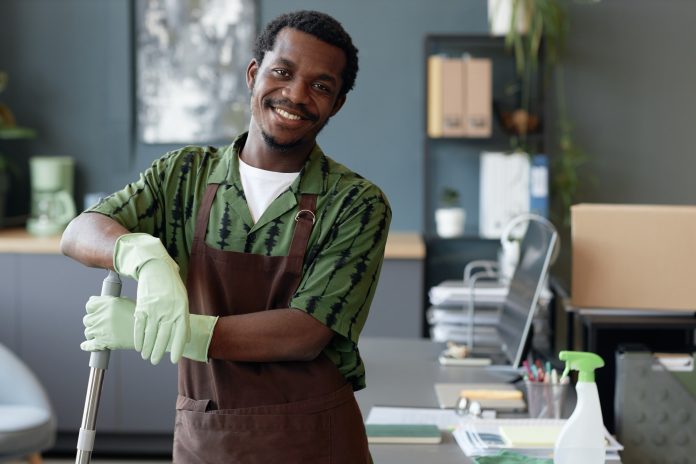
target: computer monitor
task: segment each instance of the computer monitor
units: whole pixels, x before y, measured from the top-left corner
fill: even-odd
[[[519,368],[529,346],[530,330],[539,298],[545,283],[558,238],[556,231],[551,224],[544,220],[530,220],[519,248],[520,252],[518,264],[510,281],[509,290],[501,310],[500,317],[497,328],[502,344],[502,351],[512,368]]]

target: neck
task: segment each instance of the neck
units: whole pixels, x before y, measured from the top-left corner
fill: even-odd
[[[259,129],[252,124],[250,127],[246,142],[240,152],[240,158],[248,165],[261,169],[279,172],[297,172],[301,170],[305,163],[315,144],[314,139],[310,143],[304,141],[290,148],[285,149],[272,146],[265,140]]]

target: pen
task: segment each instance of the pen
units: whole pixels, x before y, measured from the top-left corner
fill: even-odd
[[[525,369],[527,373],[528,379],[530,381],[534,381],[534,378],[528,362],[529,361],[525,360],[523,362],[523,366]]]
[[[535,364],[537,368],[537,379],[540,383],[544,381],[545,374],[541,360],[537,359],[535,363]]]

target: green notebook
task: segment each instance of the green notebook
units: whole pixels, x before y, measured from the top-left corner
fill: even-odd
[[[385,443],[436,444],[440,443],[442,439],[440,431],[436,425],[426,424],[366,424],[368,443]]]

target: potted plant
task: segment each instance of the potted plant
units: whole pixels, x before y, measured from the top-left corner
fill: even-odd
[[[436,209],[435,213],[436,229],[438,236],[445,238],[449,238],[462,236],[464,232],[465,216],[465,210],[459,204],[459,192],[453,188],[445,187],[442,191],[440,199],[440,207]]]
[[[24,127],[17,126],[13,114],[7,105],[0,103],[0,140],[7,140],[33,138],[36,135],[34,130]],[[11,180],[11,173],[16,171],[15,167],[8,156],[0,152],[0,227],[4,225],[6,217],[5,212],[7,197],[10,188]],[[2,93],[7,85],[8,75],[4,72],[0,72],[0,93]]]
[[[568,226],[570,218],[569,211],[579,185],[577,168],[586,161],[587,157],[583,150],[574,142],[571,124],[567,115],[564,96],[565,92],[562,69],[562,54],[568,30],[568,20],[564,0],[508,0],[510,13],[509,18],[511,27],[507,29],[505,37],[506,46],[513,51],[515,58],[516,70],[519,77],[520,107],[517,117],[517,125],[524,125],[534,120],[531,95],[539,72],[543,71],[543,83],[545,87],[552,77],[555,84],[557,122],[555,155],[553,158],[551,183],[552,195],[556,201],[557,223]],[[526,143],[526,134],[524,130],[514,143],[517,149],[527,150]],[[512,26],[520,23],[520,16],[524,16],[525,30]],[[539,62],[543,52],[544,69],[539,71]],[[586,4],[593,0],[584,0]]]

